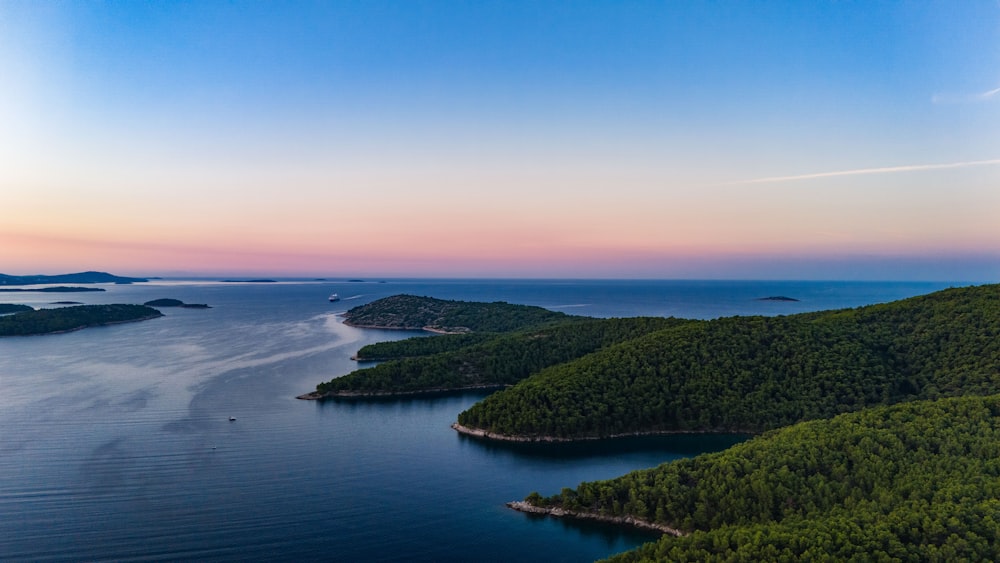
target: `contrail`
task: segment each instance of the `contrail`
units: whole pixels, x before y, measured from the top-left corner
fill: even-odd
[[[938,164],[914,165],[862,169],[786,176],[769,177],[714,184],[715,186],[740,185],[785,182],[823,178],[846,176],[880,174],[959,168],[1000,164],[1000,159]]]

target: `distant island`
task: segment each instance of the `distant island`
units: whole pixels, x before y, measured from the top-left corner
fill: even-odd
[[[50,304],[61,305],[78,305],[83,303],[76,301],[55,301],[57,302],[53,302]]]
[[[125,284],[141,282],[147,282],[148,278],[139,278],[118,276],[104,272],[89,271],[76,273],[53,275],[28,275],[24,276],[0,274],[0,286],[17,285],[31,285],[61,283],[79,283],[83,284],[100,283],[110,283]]]
[[[277,283],[277,281],[272,279],[256,279],[240,280],[229,279],[225,280],[221,280],[222,283]]]
[[[28,336],[68,332],[85,328],[152,319],[162,316],[161,312],[153,308],[140,305],[113,304],[109,305],[83,305],[50,309],[31,310],[0,317],[0,336]]]
[[[0,314],[6,314],[17,313],[27,311],[34,311],[33,307],[27,305],[17,304],[0,304]]]
[[[769,301],[790,302],[797,302],[800,300],[785,296],[770,296],[768,297],[757,298],[756,300],[761,301]]]
[[[144,305],[151,307],[173,307],[186,308],[203,309],[212,308],[206,304],[189,304],[177,299],[164,298],[162,299],[158,299],[145,302]]]
[[[106,290],[102,288],[90,287],[54,286],[56,287],[32,288],[0,288],[0,292],[32,292],[55,293],[93,292],[105,292]]]

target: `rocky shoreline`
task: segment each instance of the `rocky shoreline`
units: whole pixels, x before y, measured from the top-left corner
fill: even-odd
[[[474,390],[499,389],[506,387],[505,385],[473,385],[473,386],[442,388],[436,388],[408,391],[371,392],[359,391],[343,391],[327,393],[312,392],[295,397],[298,399],[305,400],[318,400],[340,398],[384,398],[418,396],[422,395],[470,391]]]
[[[345,318],[342,324],[355,328],[385,330],[418,331],[424,331],[442,335],[457,334],[466,334],[472,331],[467,329],[461,330],[448,330],[430,326],[397,326],[371,325],[355,324]]]
[[[566,517],[578,519],[585,519],[614,524],[630,526],[643,529],[651,530],[679,537],[687,534],[669,526],[635,518],[630,516],[611,516],[591,512],[567,510],[559,507],[538,507],[523,501],[513,501],[506,503],[507,507],[521,512],[546,515],[554,517]]]
[[[453,429],[462,434],[473,437],[513,442],[571,442],[622,438],[631,437],[664,436],[714,434],[741,434],[754,435],[754,432],[734,430],[692,431],[651,431],[645,432],[641,431],[600,436],[580,436],[569,438],[550,436],[524,436],[500,434],[476,428],[466,427],[456,422],[451,425]]]

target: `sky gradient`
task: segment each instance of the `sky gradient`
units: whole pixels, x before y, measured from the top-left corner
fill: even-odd
[[[0,273],[31,274],[99,269],[127,275],[225,275],[815,279],[911,279],[1000,281],[1000,2],[893,2],[76,2],[1,0],[0,10]]]

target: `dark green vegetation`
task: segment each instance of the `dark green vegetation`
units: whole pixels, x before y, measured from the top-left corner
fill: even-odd
[[[397,295],[377,300],[368,304],[353,308],[345,313],[345,322],[351,326],[416,330],[423,329],[444,332],[507,332],[551,322],[565,320],[571,317],[562,313],[553,312],[540,307],[510,304],[501,302],[485,303],[455,301],[405,295]]]
[[[394,346],[377,347],[374,352],[363,348],[359,355],[374,353],[403,358],[360,370],[317,386],[317,394],[384,394],[511,385],[549,366],[568,361],[615,343],[626,341],[648,333],[688,322],[683,320],[662,318],[596,319],[563,316],[563,322],[511,333],[482,335],[478,333],[417,338],[401,341]]]
[[[740,317],[688,322],[613,346],[571,362],[555,365],[489,397],[458,416],[461,425],[508,436],[578,438],[654,432],[757,432],[872,406],[916,399],[1000,392],[1000,285],[991,285],[947,290],[901,301],[855,309],[777,317]]]
[[[418,337],[403,340],[382,342],[367,345],[362,347],[354,357],[359,361],[382,361],[417,357],[451,351],[496,338],[497,333],[465,333],[442,335],[428,338]]]
[[[145,302],[144,305],[152,307],[178,307],[184,304],[181,300],[166,298],[157,299]]]
[[[168,298],[164,298],[145,302],[144,305],[152,307],[170,307],[193,308],[198,308],[202,309],[206,308],[210,308],[210,306],[206,304],[187,304],[180,300]]]
[[[0,292],[33,292],[56,293],[94,292],[102,292],[107,291],[103,288],[83,287],[58,286],[53,287],[37,288],[26,289],[24,288],[0,288]]]
[[[632,516],[681,529],[685,537],[665,536],[634,551],[617,556],[612,561],[768,561],[801,560],[912,561],[1000,560],[1000,396],[978,397],[970,396],[874,408],[821,421],[809,421],[769,433],[719,453],[706,454],[634,472],[610,481],[586,483],[546,499],[534,493],[526,500],[533,505],[601,514],[610,517]]]
[[[113,305],[85,305],[51,309],[43,309],[22,312],[0,318],[0,336],[22,336],[64,332],[90,327],[150,319],[163,315],[155,309],[140,305],[111,304]]]
[[[60,283],[124,283],[145,282],[149,279],[117,276],[104,272],[88,271],[77,273],[54,275],[37,275],[19,276],[0,274],[0,285],[26,285]]]
[[[26,305],[16,304],[0,304],[0,314],[4,314],[17,313],[25,311],[30,311],[35,310],[31,307]]]

